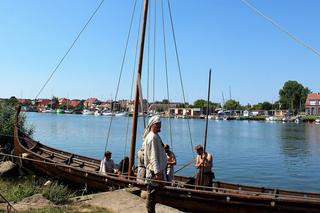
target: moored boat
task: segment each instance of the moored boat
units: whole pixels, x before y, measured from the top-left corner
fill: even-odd
[[[82,111],[82,114],[85,115],[93,115],[94,113],[94,111],[91,111],[86,109]]]

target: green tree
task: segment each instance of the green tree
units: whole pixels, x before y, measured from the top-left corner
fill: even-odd
[[[227,103],[224,104],[224,108],[228,110],[241,110],[243,108],[239,102],[235,100],[231,99],[225,102]]]
[[[167,99],[163,99],[162,102],[164,104],[169,104],[169,100]]]
[[[262,110],[272,110],[273,108],[273,107],[272,103],[266,101],[262,103]]]
[[[207,107],[207,101],[203,99],[199,99],[195,101],[193,105],[194,107],[198,107],[205,108]],[[210,101],[209,103],[209,107],[212,108],[220,108],[221,106],[221,104],[219,103],[215,103]]]
[[[12,96],[13,97],[9,97],[11,98],[5,101],[6,105],[11,106],[13,107],[18,105],[19,103],[18,99],[16,97]]]
[[[243,109],[246,110],[251,110],[252,108],[251,104],[248,103],[247,105],[243,106]]]
[[[304,111],[304,104],[306,100],[307,96],[307,94],[311,92],[309,89],[296,81],[292,81],[290,80],[286,82],[285,83],[283,87],[283,88],[279,90],[280,100],[282,110],[283,109],[289,109],[293,112],[296,113],[300,111]]]
[[[265,102],[256,104],[252,106],[252,109],[255,110],[271,110],[273,108],[271,103],[266,101]]]
[[[51,100],[51,108],[54,109],[58,109],[59,107],[59,101],[58,97],[53,96]]]
[[[262,110],[262,103],[257,103],[259,104],[256,104],[252,106],[252,110]]]
[[[14,126],[15,121],[16,111],[13,105],[8,105],[7,103],[3,102],[1,102],[0,105],[0,136],[13,136],[13,132]],[[25,122],[26,118],[24,113],[22,113],[20,114],[19,123],[19,128],[24,132],[31,135],[33,132],[33,127],[30,127],[30,128],[25,125]]]
[[[195,101],[193,105],[196,107],[203,107],[207,106],[207,101],[203,99],[199,99]]]

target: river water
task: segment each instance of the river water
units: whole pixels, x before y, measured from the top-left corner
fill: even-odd
[[[309,191],[320,192],[320,125],[313,124],[279,123],[273,123],[253,121],[218,121],[210,120],[208,126],[208,133],[207,150],[214,155],[214,170],[216,179],[230,182],[260,186]],[[40,113],[27,113],[27,122],[35,128],[34,138],[46,145],[67,151],[99,159],[102,158],[106,144],[108,149],[113,153],[113,159],[117,164],[125,154],[129,156],[131,133],[131,118],[125,117],[113,117],[108,141],[107,138],[111,117],[94,116]],[[192,147],[199,143],[203,144],[204,136],[204,120],[167,119],[163,118],[161,136],[164,142],[172,146],[177,158],[177,169],[190,162],[195,154]],[[141,142],[143,127],[143,119],[140,117],[138,126],[137,151],[141,146]],[[183,170],[178,174],[192,176],[196,173],[192,165]],[[190,138],[189,129],[191,133]]]

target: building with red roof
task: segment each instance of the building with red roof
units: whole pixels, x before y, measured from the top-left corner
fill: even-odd
[[[35,104],[38,111],[41,111],[49,107],[48,106],[50,103],[51,105],[51,99],[37,99]]]
[[[59,105],[68,104],[69,101],[70,103],[70,100],[66,98],[61,98],[58,100],[59,104]]]
[[[307,99],[305,105],[305,110],[306,114],[311,115],[320,115],[320,93],[310,93],[309,95],[308,93]]]
[[[84,102],[84,106],[87,108],[94,106],[100,103],[100,101],[96,98],[89,98]]]
[[[22,105],[26,105],[30,103],[32,101],[29,99],[24,99],[20,98],[22,99],[17,99],[20,104]]]

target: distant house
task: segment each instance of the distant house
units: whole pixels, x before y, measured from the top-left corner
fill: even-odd
[[[64,105],[69,104],[70,100],[65,98],[60,98],[59,100],[58,98],[59,105],[63,105],[66,104]]]
[[[164,112],[168,113],[169,111],[169,114],[173,114],[175,113],[170,113],[169,108],[174,108],[178,105],[175,103],[162,103],[156,102],[154,103],[150,103],[149,108],[148,110],[152,112]]]
[[[100,102],[97,98],[87,98],[89,99],[85,100],[84,105],[86,108],[90,108],[95,106],[101,103]]]
[[[130,112],[134,112],[134,107],[135,101],[134,99],[132,100],[127,103],[129,113]],[[143,108],[144,112],[147,112],[148,110],[148,103],[146,99],[144,99],[143,102]],[[141,104],[139,100],[138,111],[138,112],[142,112]]]
[[[251,114],[252,113],[248,110],[244,110],[243,113],[244,118],[245,117],[249,117]]]
[[[202,112],[201,108],[171,108],[170,107],[169,112],[171,115],[180,116],[197,117],[199,117],[202,113]]]
[[[74,99],[76,100],[70,100],[68,104],[70,106],[74,108],[78,107],[81,102],[81,100]]]
[[[269,115],[268,110],[252,110],[251,113],[253,116],[268,116]]]
[[[290,114],[288,110],[271,110],[271,115],[273,115],[277,117],[281,117],[286,116]]]
[[[307,115],[320,115],[320,93],[310,93],[309,95],[308,93],[307,99],[305,105],[305,111]]]
[[[32,101],[29,99],[17,99],[20,104],[22,105],[26,105],[30,103]]]
[[[48,106],[51,102],[51,99],[37,99],[35,103],[36,107],[38,111],[41,111],[48,108]]]

